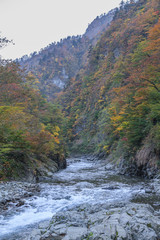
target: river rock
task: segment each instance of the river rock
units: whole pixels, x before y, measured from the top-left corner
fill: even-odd
[[[48,226],[50,221],[44,221],[42,222],[38,225],[39,230],[40,229],[46,229]]]
[[[155,178],[154,180],[153,178],[151,185],[152,189],[154,189],[154,192],[160,195],[160,179],[159,178]]]
[[[25,202],[23,201],[19,201],[16,205],[16,207],[18,207],[23,206]]]
[[[99,210],[94,206],[88,204],[84,204],[76,208],[61,212],[57,213],[47,225],[45,233],[41,232],[40,234],[38,231],[36,236],[34,231],[34,237],[41,235],[41,240],[53,239],[68,240],[79,240],[90,239],[95,240],[99,239],[110,240],[114,239],[125,240],[158,240],[160,237],[160,213],[155,211],[150,205],[146,204],[138,204],[130,203],[120,208],[106,208],[106,205],[99,205]]]
[[[86,182],[79,182],[81,183],[77,183],[76,186],[78,188],[92,188],[95,186],[93,184]]]
[[[87,236],[87,228],[85,227],[74,227],[70,226],[72,227],[68,227],[66,235],[63,239],[64,240],[76,240],[84,238]]]
[[[53,177],[53,174],[58,171],[59,168],[57,163],[54,161],[50,159],[47,159],[47,161],[44,160],[43,162],[41,158],[41,163],[37,168],[37,176],[39,180],[42,180],[46,178],[50,178]]]
[[[12,181],[14,182],[1,182],[0,185],[0,210],[7,210],[9,205],[14,204],[15,204],[16,207],[20,207],[24,205],[25,203],[24,198],[30,197],[34,195],[33,194],[40,191],[39,185],[37,184],[26,183],[20,182],[16,182]]]
[[[118,186],[108,186],[110,187],[105,187],[101,189],[107,190],[111,190],[120,189],[120,187]]]
[[[149,194],[153,192],[152,189],[147,189],[146,188],[145,193],[149,193]]]
[[[131,199],[137,202],[142,202],[143,200],[154,199],[153,203],[157,203],[158,195],[159,179],[142,182],[133,182],[130,185],[130,178],[120,176],[117,182],[117,177],[112,176],[112,171],[105,170],[104,164],[99,161],[89,164],[84,162],[78,172],[76,168],[72,167],[66,169],[64,173],[57,174],[53,180],[55,180],[55,184],[42,183],[41,188],[41,194],[35,194],[38,200],[38,196],[46,196],[46,201],[45,206],[48,207],[47,211],[55,207],[55,213],[50,221],[41,222],[37,228],[37,224],[26,229],[26,233],[22,232],[18,235],[19,237],[10,236],[7,240],[13,240],[17,239],[22,240],[66,240],[64,239],[87,240],[142,240],[147,239],[156,240],[160,239],[160,211],[153,209],[150,205],[146,204],[130,203]],[[25,200],[19,194],[19,190],[25,194],[32,193],[36,190],[36,186],[21,184],[21,183],[12,185],[8,184],[9,191],[3,186],[0,190],[1,196],[5,193],[14,194],[19,200],[13,199],[14,203],[12,202],[14,206],[21,200]],[[10,204],[11,198],[6,195],[3,206],[5,207],[7,203]],[[145,189],[150,189],[156,192],[156,194],[145,194]],[[38,208],[37,214],[43,209],[45,220],[45,209]],[[109,177],[107,181],[102,182],[104,177]],[[21,212],[21,208],[17,208],[15,212]],[[27,206],[28,202],[32,205],[32,201],[25,201]],[[88,183],[88,182],[93,184],[93,190]],[[77,186],[80,188],[81,192],[77,192]],[[24,238],[24,234],[28,234],[27,238]],[[120,187],[119,191],[114,187]],[[29,231],[35,227],[35,231]],[[88,176],[90,177],[91,181],[88,181]],[[14,193],[12,187],[16,189]],[[74,196],[76,196],[76,201],[74,201]],[[49,200],[54,199],[54,203]],[[76,160],[75,166],[78,165]],[[134,196],[135,192],[138,196]],[[77,198],[79,194],[81,198]],[[84,196],[84,201],[81,200]],[[62,206],[60,200],[62,199]],[[101,180],[97,182],[99,178]],[[108,188],[106,190],[102,188]]]
[[[34,229],[33,231],[32,229],[31,236],[29,239],[32,240],[36,240],[34,239],[38,240],[42,237],[40,236],[41,234],[41,230],[39,229]]]

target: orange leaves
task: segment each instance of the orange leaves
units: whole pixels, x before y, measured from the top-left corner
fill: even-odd
[[[33,135],[32,133],[27,133],[26,136],[26,140],[29,141],[30,144],[33,151],[38,154],[43,153],[43,154],[47,154],[51,151],[54,152],[57,148],[57,144],[61,143],[60,142],[60,141],[57,134],[55,133],[53,134],[47,131],[42,128],[39,133]]]
[[[148,37],[149,43],[145,50],[146,51],[152,51],[156,53],[160,52],[160,18],[159,20],[149,31],[149,35]]]
[[[149,37],[147,37],[151,40],[158,40],[160,37],[160,18],[158,21],[154,26],[154,27],[149,30]]]
[[[1,91],[0,100],[0,142],[1,144],[16,148],[19,147],[24,149],[25,152],[29,147],[32,153],[41,154],[47,154],[50,152],[54,153],[60,151],[59,143],[62,137],[59,125],[61,124],[61,110],[56,107],[49,104],[41,96],[39,92],[34,88],[37,83],[32,74],[25,76],[18,75],[19,69],[16,65],[9,64],[4,67],[0,67],[2,71],[0,73],[0,81],[2,77],[3,78],[0,82],[0,93]],[[15,79],[17,73],[19,80]]]
[[[120,115],[115,115],[117,116],[113,116],[112,115],[111,120],[113,124],[113,126],[117,126],[122,120],[124,118]]]
[[[28,116],[24,113],[23,108],[17,107],[4,106],[0,106],[0,125],[3,126],[9,126],[11,128],[19,130],[23,129],[24,131],[26,128],[26,123],[28,120]]]

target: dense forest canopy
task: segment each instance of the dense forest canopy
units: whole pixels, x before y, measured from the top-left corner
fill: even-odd
[[[64,123],[64,118],[60,109],[57,105],[49,103],[42,97],[37,86],[37,80],[30,74],[26,74],[15,62],[2,62],[0,68],[0,140],[0,159],[1,163],[0,170],[0,178],[11,177],[15,176],[19,167],[20,169],[24,157],[30,166],[31,164],[30,158],[40,158],[41,155],[52,156],[64,156],[64,147],[62,130]],[[1,37],[1,47],[9,42],[7,39]]]
[[[122,1],[119,7],[107,14],[95,19],[83,36],[71,37],[62,40],[58,43],[53,43],[38,53],[33,53],[29,59],[24,57],[20,60],[20,66],[15,63],[9,63],[0,66],[0,138],[1,146],[0,150],[2,165],[0,170],[1,177],[11,174],[12,166],[16,162],[15,158],[17,152],[34,155],[37,159],[38,155],[54,156],[64,156],[65,149],[64,145],[68,146],[70,152],[93,153],[101,153],[105,156],[112,155],[114,159],[125,158],[127,161],[133,159],[144,164],[148,162],[155,164],[159,163],[160,143],[160,19],[160,0],[143,0],[135,1],[131,0],[126,2]],[[0,41],[1,47],[9,41],[2,37]],[[25,71],[21,68],[25,66]]]
[[[72,145],[74,151],[81,150],[83,152],[91,151],[104,152],[104,154],[114,153],[116,158],[134,156],[139,149],[146,145],[151,149],[151,153],[157,159],[160,149],[159,141],[160,133],[160,121],[159,117],[160,103],[160,47],[159,43],[160,35],[160,1],[148,0],[149,1],[139,0],[140,1],[121,2],[120,8],[116,10],[114,18],[110,26],[102,36],[94,48],[92,48],[88,55],[88,63],[78,75],[71,80],[69,85],[59,100],[64,107],[64,111],[69,119],[70,129],[69,134]]]

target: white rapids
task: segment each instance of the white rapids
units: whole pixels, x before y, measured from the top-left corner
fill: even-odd
[[[144,191],[142,187],[144,183],[139,179],[128,178],[123,176],[118,176],[111,170],[107,170],[106,167],[105,162],[101,160],[92,161],[92,159],[88,159],[85,157],[79,157],[81,158],[68,159],[68,167],[64,170],[62,170],[54,174],[52,179],[47,181],[38,183],[40,186],[41,191],[33,196],[24,199],[24,205],[17,208],[14,206],[0,216],[0,240],[21,239],[17,237],[13,238],[13,234],[15,236],[21,232],[26,231],[34,226],[41,221],[49,219],[57,212],[61,210],[65,210],[84,203],[96,204],[97,203],[107,203],[112,204],[128,202],[137,194]]]

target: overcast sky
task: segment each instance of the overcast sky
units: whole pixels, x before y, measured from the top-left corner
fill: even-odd
[[[121,0],[0,0],[0,29],[1,35],[13,40],[15,44],[14,46],[8,46],[0,50],[0,55],[5,58],[11,58],[13,59],[21,57],[26,54],[29,54],[34,51],[38,51],[42,48],[55,41],[58,41],[62,38],[69,36],[76,35],[80,35],[84,33],[89,23],[90,23],[98,16],[104,13],[106,13],[113,8],[118,7]]]

